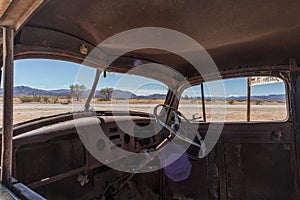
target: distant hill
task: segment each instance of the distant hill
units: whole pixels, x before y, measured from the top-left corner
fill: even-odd
[[[19,96],[28,95],[49,96],[59,96],[61,97],[66,96],[70,93],[70,89],[66,89],[46,90],[33,88],[26,86],[18,86],[14,87],[14,96],[18,97]],[[129,91],[118,90],[114,90],[112,97],[116,99],[126,99],[130,98],[135,99],[162,99],[166,98],[166,94],[158,94],[144,95],[146,96],[141,95],[137,95]],[[279,94],[277,95],[273,94],[271,95],[253,96],[252,95],[251,100],[259,99],[263,101],[270,101],[283,102],[286,100],[286,96],[283,94]],[[244,96],[231,96],[226,98],[222,97],[207,97],[204,99],[209,100],[227,100],[231,98],[232,98],[237,101],[246,101],[248,97]],[[100,95],[99,96],[99,91],[96,91],[96,97],[98,98],[105,97]],[[0,96],[4,95],[3,94],[3,89],[0,89]],[[89,95],[89,91],[86,91],[84,95],[85,96]],[[201,99],[201,97],[194,97],[194,99]]]
[[[138,97],[136,95],[128,91],[116,90],[114,90],[112,96],[112,98],[119,99],[123,99],[134,98]],[[98,91],[97,93],[99,93]]]
[[[150,94],[152,95],[144,96],[137,96],[137,98],[141,98],[152,99],[165,99],[166,97],[166,95],[164,94]]]
[[[273,102],[285,102],[286,100],[286,96],[285,94],[281,94],[275,95],[276,94],[272,94],[270,95],[253,96],[252,95],[251,100],[259,100]],[[230,99],[234,99],[236,101],[247,101],[247,97],[245,96],[239,96],[221,97],[211,97],[207,96],[209,97],[205,97],[205,100],[216,101],[226,101]],[[191,98],[194,99],[201,100],[201,97],[195,97]]]
[[[33,88],[26,86],[17,86],[15,87],[14,88],[14,96],[16,97],[26,95],[48,96],[60,96],[62,97],[67,95],[71,92],[70,91],[69,89],[46,90]],[[166,96],[167,95],[158,94],[154,94],[147,96],[139,96],[132,93],[132,92],[120,90],[114,90],[112,97],[118,99],[137,98],[165,98]],[[99,91],[96,91],[96,95],[94,95],[98,98],[104,98],[104,96],[99,95]],[[0,89],[0,96],[4,95],[3,94],[3,89]],[[87,96],[89,94],[89,90],[84,93],[84,96]]]
[[[18,86],[14,87],[14,96],[30,95],[47,96],[67,96],[65,95],[69,94],[69,90],[67,89],[48,90],[45,90],[33,88],[26,86]],[[4,95],[3,94],[3,89],[0,89],[0,96]]]
[[[279,94],[277,95],[273,94],[271,95],[256,96],[252,96],[251,99],[252,100],[256,100],[258,99],[263,101],[278,102],[285,102],[286,100],[286,95],[284,94]],[[237,101],[246,101],[247,99],[247,97],[246,96],[242,96],[236,97],[232,96],[225,99],[227,100],[231,98],[232,98]]]

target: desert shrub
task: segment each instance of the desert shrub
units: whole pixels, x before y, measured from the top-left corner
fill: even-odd
[[[76,85],[70,85],[70,95],[71,97],[75,97],[77,101],[81,100],[79,99],[83,97],[84,93],[86,90],[87,89],[86,86],[82,85],[74,84]]]
[[[255,105],[260,105],[264,102],[260,99],[255,99],[254,101]]]
[[[104,88],[99,91],[99,95],[103,97],[104,99],[109,100],[111,99],[114,91],[113,88]]]
[[[57,96],[34,96],[24,95],[19,97],[18,97],[22,104],[23,103],[36,102],[43,103],[41,102],[46,103],[58,103],[60,102],[60,98]],[[70,101],[72,100],[68,99],[68,103],[72,102]]]
[[[189,99],[188,95],[186,95],[182,98],[188,100]]]
[[[98,98],[98,101],[102,102],[103,101],[110,101],[110,99],[104,98]]]
[[[59,97],[58,96],[55,96],[51,97],[51,98],[50,102],[53,103],[59,103]]]
[[[36,102],[40,102],[42,101],[42,97],[38,96],[34,96],[24,95],[17,98],[19,98],[21,102],[22,103]]]
[[[23,95],[25,96],[20,96],[19,98],[21,102],[22,103],[26,103],[34,101],[33,100],[32,96],[31,96]]]
[[[228,104],[233,105],[235,101],[233,98],[230,98],[227,102]]]
[[[43,96],[42,99],[42,101],[46,103],[50,103],[50,100],[48,96]]]
[[[41,99],[43,99],[39,96],[33,96],[32,99],[33,102],[41,102]]]
[[[71,94],[66,94],[64,98],[69,99],[73,98],[72,97]]]

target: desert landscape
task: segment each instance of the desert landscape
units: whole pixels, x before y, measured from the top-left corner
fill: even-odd
[[[44,90],[33,88],[26,86],[18,86],[14,87],[14,125],[29,120],[63,113],[83,110],[84,104],[89,92],[83,85],[71,85],[70,89]],[[167,94],[152,94],[144,96],[138,95],[128,91],[118,90],[111,88],[105,88],[96,92],[92,101],[91,106],[94,110],[121,111],[136,111],[140,112],[153,113],[153,108],[158,104],[163,104]],[[214,97],[206,96],[205,100],[206,121],[211,122],[218,122],[222,121],[229,122],[245,122],[247,113],[247,100],[246,96]],[[251,121],[284,121],[287,117],[286,97],[285,94],[270,94],[259,96],[251,96],[251,104],[250,115]],[[203,121],[202,100],[201,96],[193,97],[185,95],[181,98],[179,106],[179,111],[185,115],[189,119],[194,119],[194,121]],[[0,89],[0,116],[2,119],[2,100],[3,90]],[[0,127],[2,127],[2,120],[0,120]]]
[[[76,101],[68,103],[63,98],[61,103],[22,103],[17,99],[15,99],[14,110],[14,124],[20,123],[28,120],[63,113],[77,111],[82,109],[84,105],[84,101]],[[223,101],[216,102],[206,101],[206,113],[207,121],[217,121],[216,117],[212,117],[212,112],[217,116],[224,116],[224,121],[229,122],[239,122],[246,121],[246,102],[235,102],[233,105]],[[91,106],[96,110],[112,110],[127,111],[129,110],[153,113],[153,108],[158,104],[163,103],[164,99],[130,99],[130,100],[94,101]],[[284,121],[287,117],[287,111],[286,104],[282,102],[263,102],[256,106],[256,102],[252,102],[251,109],[251,121]],[[181,102],[179,109],[187,118],[191,119],[194,114],[199,118],[195,121],[199,121],[203,120],[201,104],[201,101],[188,101],[186,100]],[[0,106],[0,126],[2,126],[2,100]]]

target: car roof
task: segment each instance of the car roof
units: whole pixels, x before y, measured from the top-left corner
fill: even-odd
[[[66,60],[81,63],[86,56],[79,49],[84,45],[90,50],[106,39],[123,31],[141,27],[161,27],[171,29],[187,35],[204,47],[221,71],[225,70],[251,66],[278,65],[287,65],[291,58],[298,60],[300,56],[300,15],[296,14],[300,11],[300,0],[290,0],[284,1],[276,0],[270,1],[262,0],[244,1],[246,0],[237,1],[231,0],[227,1],[217,0],[208,1],[200,0],[176,0],[172,1],[158,0],[119,1],[103,0],[56,0],[46,1],[38,0],[42,3],[34,8],[34,12],[25,19],[23,24],[18,27],[15,43],[15,52],[16,58],[49,58]],[[193,77],[196,73],[185,59],[171,52],[155,49],[144,49],[130,52],[123,56],[111,66],[111,70],[118,71],[125,71],[132,67],[132,58],[137,57],[143,60],[164,64],[170,66],[185,76]],[[5,25],[7,18],[3,10],[0,22]],[[182,49],[182,51],[194,51],[190,49]],[[118,46],[113,48],[127,48]]]

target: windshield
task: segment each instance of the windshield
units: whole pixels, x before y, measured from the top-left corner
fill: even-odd
[[[135,75],[122,74],[118,73],[102,73],[100,77],[98,85],[91,103],[91,108],[95,110],[114,111],[132,111],[149,113],[153,114],[153,108],[158,104],[164,103],[168,91],[168,87],[162,83],[156,80]]]
[[[39,59],[28,59],[24,60],[15,61],[14,84],[14,124],[20,123],[26,121],[52,115],[76,111],[80,111],[84,109],[84,105],[91,89],[89,85],[85,85],[78,82],[78,71],[83,69],[95,73],[96,69],[69,62],[53,60]],[[115,110],[124,111],[128,110],[141,112],[152,113],[154,106],[165,101],[165,98],[168,91],[168,87],[162,83],[153,79],[145,78],[141,76],[133,75],[129,75],[118,73],[106,73],[105,78],[102,72],[91,102],[91,108],[98,111],[110,111]],[[0,92],[0,107],[1,111],[0,114],[2,120],[3,89],[1,87]],[[94,76],[88,78],[93,82]],[[2,127],[2,121],[0,119],[0,127]]]

